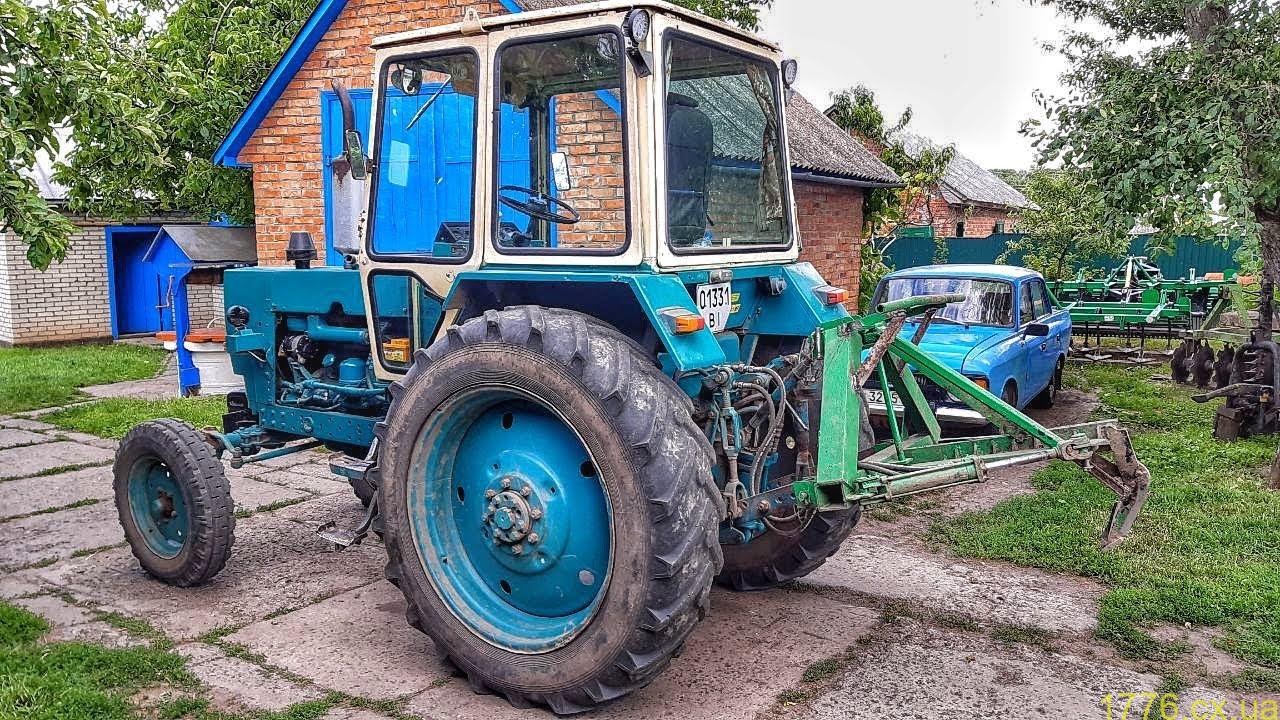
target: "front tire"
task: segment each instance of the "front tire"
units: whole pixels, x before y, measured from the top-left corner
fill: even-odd
[[[858,523],[862,507],[856,506],[850,510],[816,513],[799,532],[793,535],[784,535],[770,531],[746,544],[723,546],[725,561],[723,570],[717,578],[719,584],[737,591],[768,590],[809,574],[821,566],[836,552]]]
[[[1049,409],[1053,407],[1056,401],[1057,394],[1062,385],[1063,361],[1060,360],[1056,363],[1054,372],[1048,385],[1036,396],[1029,403],[1032,408],[1041,409]]]
[[[409,623],[430,636],[477,690],[501,693],[515,706],[544,704],[561,714],[579,712],[645,686],[669,663],[709,605],[710,583],[722,564],[717,527],[724,510],[711,474],[713,455],[708,441],[691,420],[689,399],[644,354],[612,328],[579,313],[530,306],[490,312],[449,329],[445,337],[417,355],[408,375],[392,387],[393,403],[378,431],[381,445],[379,497],[389,558],[386,575],[405,594]]]
[[[218,574],[228,559],[234,539],[235,516],[230,487],[220,460],[193,425],[174,419],[163,419],[137,424],[121,442],[115,459],[113,489],[120,521],[131,550],[145,571],[166,584],[185,587],[203,584]]]

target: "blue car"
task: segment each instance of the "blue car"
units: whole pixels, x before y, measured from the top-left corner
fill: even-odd
[[[935,314],[920,344],[926,352],[1017,407],[1049,408],[1054,404],[1071,338],[1071,319],[1067,310],[1054,307],[1041,274],[1024,268],[999,265],[932,265],[893,272],[880,281],[873,299],[874,305],[913,296],[961,293],[967,297],[964,302],[952,303]],[[952,424],[986,424],[986,420],[938,386],[924,384],[925,395],[938,412],[939,419]],[[884,394],[878,386],[868,386],[868,408],[873,415],[885,415]],[[900,333],[902,337],[913,338],[921,318],[912,318]]]

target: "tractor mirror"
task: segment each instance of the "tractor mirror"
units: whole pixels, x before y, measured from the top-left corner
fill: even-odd
[[[350,177],[355,180],[365,180],[368,174],[367,159],[364,153],[361,135],[355,126],[355,117],[354,108],[348,92],[343,84],[336,79],[332,81],[332,87],[338,98],[342,110],[343,128],[343,158],[349,167]]]
[[[1027,336],[1036,337],[1047,337],[1049,334],[1049,329],[1048,325],[1041,323],[1032,323],[1027,325],[1024,332]]]
[[[566,152],[556,152],[551,155],[551,163],[555,186],[558,191],[563,192],[570,191],[573,187],[568,156]]]
[[[391,84],[407,95],[416,95],[420,92],[423,78],[423,74],[420,68],[405,65],[401,65],[397,69],[392,71],[390,77]]]

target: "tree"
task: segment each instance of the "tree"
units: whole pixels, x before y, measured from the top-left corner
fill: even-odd
[[[1060,96],[1038,95],[1046,117],[1024,125],[1024,132],[1034,139],[1044,163],[1058,161],[1083,173],[1100,190],[1103,223],[1115,231],[1127,230],[1140,221],[1156,226],[1165,240],[1178,234],[1241,236],[1261,250],[1264,280],[1260,321],[1264,335],[1270,337],[1272,289],[1280,276],[1280,3],[1275,0],[1030,0],[1051,7],[1075,23],[1092,22],[1106,29],[1101,35],[1071,30],[1058,48],[1071,67],[1063,78],[1068,91]],[[1127,52],[1126,44],[1143,48]]]
[[[1105,210],[1099,190],[1093,182],[1074,171],[1041,169],[1024,176],[1022,191],[1038,207],[1022,211],[1018,227],[1023,236],[1009,243],[1001,258],[1002,262],[1012,254],[1022,254],[1024,264],[1052,280],[1070,278],[1078,269],[1093,267],[1099,260],[1123,255],[1128,245],[1128,234],[1109,228],[1103,220]]]
[[[7,161],[0,168],[0,230],[14,232],[26,241],[28,262],[40,269],[64,258],[74,226],[44,201],[30,173],[40,155],[55,159],[64,149],[65,136],[76,138],[84,167],[109,168],[127,158],[138,158],[138,166],[152,166],[160,152],[160,140],[149,108],[124,85],[114,81],[141,60],[141,50],[133,40],[143,31],[145,7],[121,2],[110,13],[104,3],[85,0],[67,0],[29,5],[19,0],[0,0],[0,155]],[[88,188],[80,188],[80,198],[92,195]]]
[[[902,178],[902,187],[870,190],[864,205],[864,230],[871,238],[861,246],[860,297],[867,300],[882,276],[890,271],[884,256],[885,248],[877,246],[875,238],[884,236],[919,212],[928,217],[928,202],[954,156],[954,146],[938,147],[927,145],[909,153],[903,142],[903,134],[912,117],[911,107],[906,108],[895,124],[887,127],[884,113],[877,105],[874,93],[862,84],[833,94],[829,117],[842,128],[854,134]]]
[[[748,30],[755,31],[759,29],[759,11],[772,5],[772,0],[676,0],[675,4],[736,25]]]

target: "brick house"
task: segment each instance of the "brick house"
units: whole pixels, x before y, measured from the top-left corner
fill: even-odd
[[[330,162],[340,151],[340,120],[330,82],[337,79],[350,88],[359,123],[367,123],[371,102],[372,40],[378,36],[411,29],[459,22],[470,7],[484,16],[574,4],[575,0],[492,0],[484,3],[459,0],[322,0],[216,152],[214,159],[219,165],[252,168],[259,258],[263,264],[281,264],[290,231],[308,230],[333,264],[340,260],[333,251],[333,182]],[[790,141],[804,259],[811,261],[830,281],[856,291],[865,195],[868,189],[898,183],[897,175],[798,94],[793,94],[788,103]],[[615,194],[621,191],[620,128],[607,96],[597,95],[560,103],[556,112],[571,114],[576,126],[557,129],[556,147],[567,152],[584,151],[573,164],[574,195],[566,195],[584,214],[580,226],[562,234],[559,241],[610,244],[608,237],[622,228],[624,205]]]
[[[158,272],[141,261],[146,249],[162,225],[191,222],[190,216],[170,213],[154,217],[132,218],[124,224],[103,218],[73,213],[66,209],[66,191],[52,180],[47,162],[29,170],[44,200],[76,226],[65,260],[42,271],[32,268],[26,257],[27,244],[14,232],[0,230],[0,346],[26,345],[99,340],[172,327],[171,301],[166,298],[172,289],[157,281]],[[188,293],[192,323],[202,325],[222,318],[220,285],[192,284]]]
[[[1035,207],[1024,195],[996,175],[957,151],[945,171],[942,181],[927,194],[909,216],[909,225],[920,228],[930,227],[935,237],[966,237],[981,238],[996,234],[1015,232],[1018,216],[1021,211]],[[936,147],[931,141],[916,135],[904,133],[901,138],[905,151],[914,156],[928,148]]]

